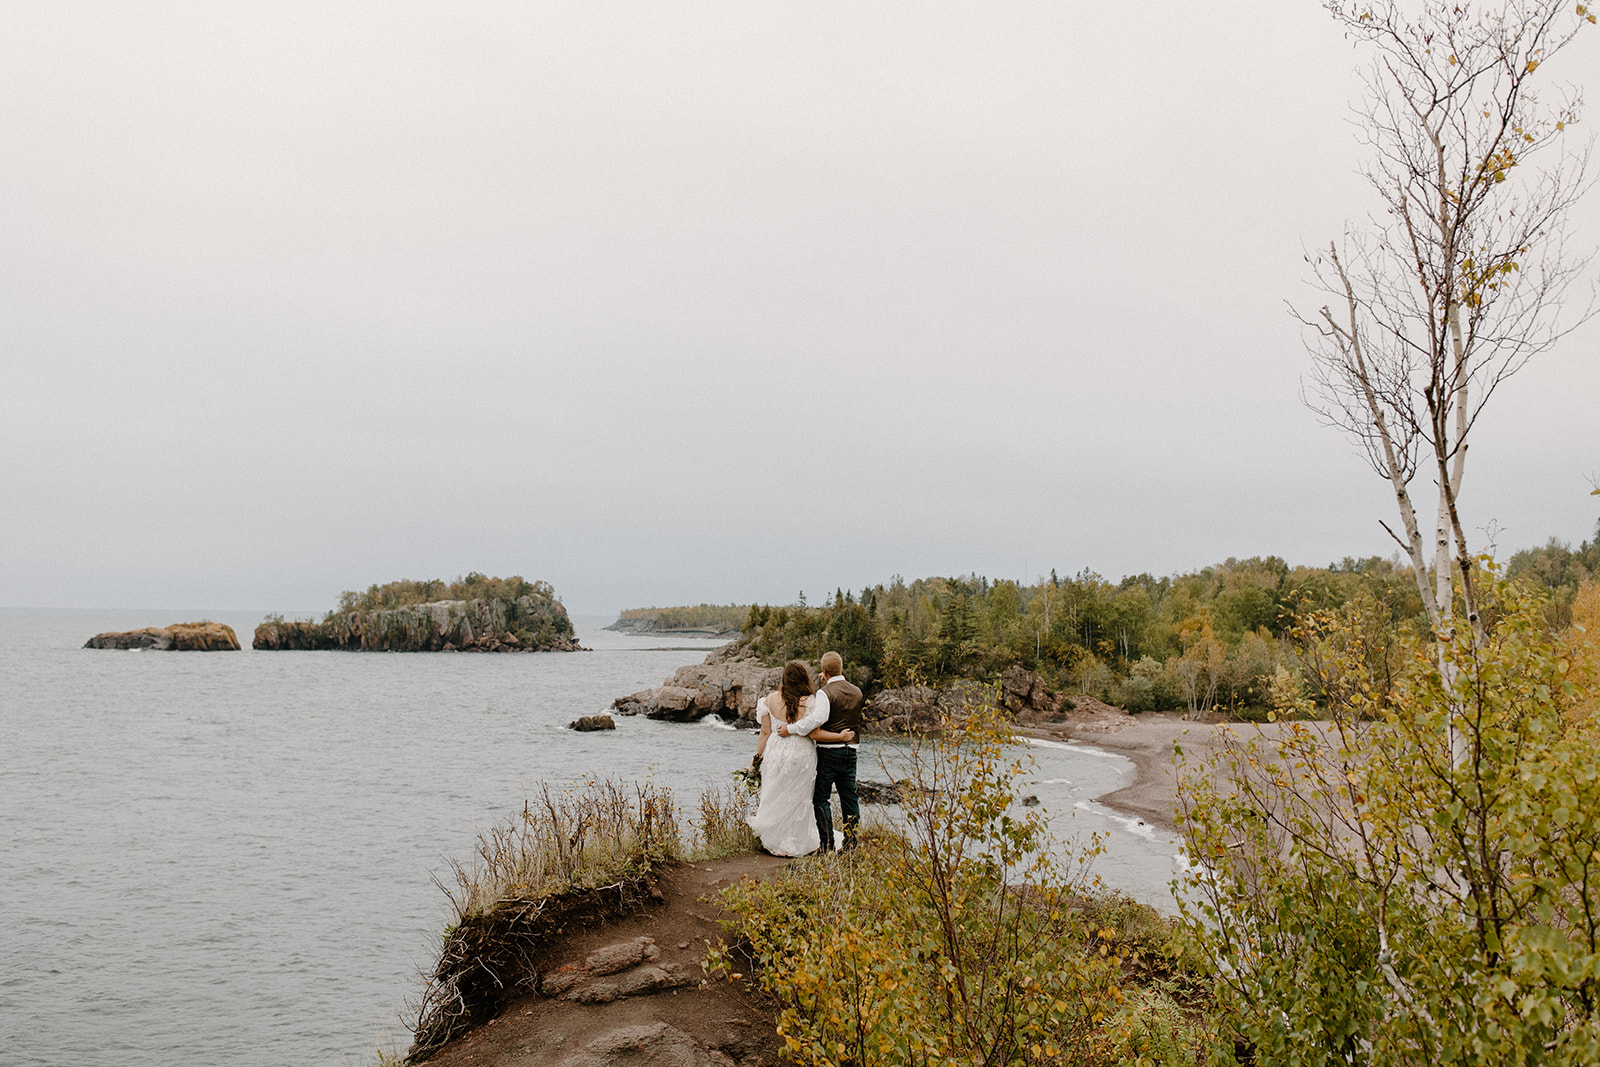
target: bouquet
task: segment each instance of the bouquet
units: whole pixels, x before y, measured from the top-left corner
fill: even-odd
[[[753,758],[750,767],[736,769],[732,773],[733,778],[744,791],[753,795],[759,792],[761,781],[760,765],[762,757],[758,755]]]

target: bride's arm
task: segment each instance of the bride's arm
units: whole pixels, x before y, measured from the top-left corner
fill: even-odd
[[[770,707],[764,699],[758,707],[758,716],[761,726],[758,745],[752,765],[762,757],[768,740],[772,732],[772,718]]]
[[[818,728],[808,735],[814,741],[832,743],[854,743],[857,737],[855,731],[847,729],[839,732],[830,731]]]

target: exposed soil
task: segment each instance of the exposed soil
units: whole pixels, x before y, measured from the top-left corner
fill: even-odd
[[[547,991],[569,982],[556,996],[529,994],[513,1001],[501,1016],[452,1042],[426,1061],[432,1067],[555,1065],[573,1067],[647,1063],[678,1067],[777,1067],[785,1062],[774,1026],[776,1003],[747,977],[705,982],[700,964],[709,946],[727,938],[719,920],[732,917],[718,905],[717,892],[745,878],[763,879],[791,860],[748,852],[718,860],[677,866],[663,871],[656,884],[661,895],[630,915],[586,924],[570,923],[536,961]]]

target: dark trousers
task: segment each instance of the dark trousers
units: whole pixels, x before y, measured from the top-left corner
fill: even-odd
[[[860,816],[856,785],[857,751],[847,746],[835,748],[818,746],[817,751],[817,770],[813,794],[814,812],[823,851],[832,850],[834,846],[834,831],[830,798],[835,785],[839,792],[845,849],[855,847]]]

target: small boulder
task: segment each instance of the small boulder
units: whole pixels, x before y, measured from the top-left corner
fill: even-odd
[[[610,715],[602,714],[593,716],[583,716],[569,724],[568,728],[576,731],[587,732],[616,729],[615,721]]]
[[[676,966],[663,967],[651,965],[637,967],[620,976],[617,981],[617,997],[637,996],[680,987],[690,984],[692,980],[683,975]]]
[[[586,973],[580,966],[568,964],[556,970],[544,973],[540,981],[539,990],[546,997],[557,997],[569,991],[586,977]]]

